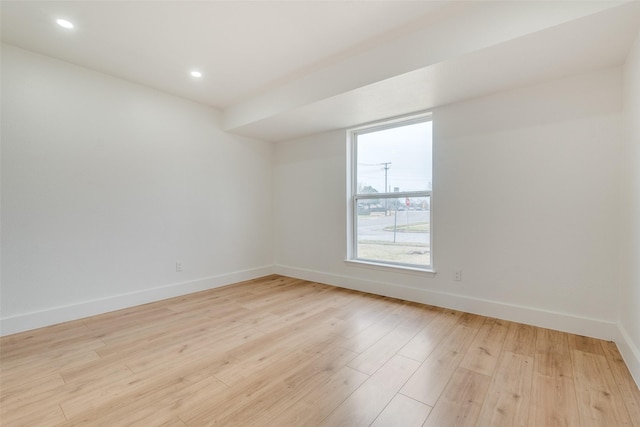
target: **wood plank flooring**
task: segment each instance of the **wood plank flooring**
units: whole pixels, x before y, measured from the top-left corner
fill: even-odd
[[[435,426],[640,426],[640,393],[613,343],[450,310],[377,296],[280,276],[268,277],[5,337],[0,340],[0,425],[5,426],[335,426]]]

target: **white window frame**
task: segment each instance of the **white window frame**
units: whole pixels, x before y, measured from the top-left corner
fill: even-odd
[[[388,188],[383,193],[357,193],[357,178],[358,174],[357,163],[357,140],[360,135],[413,124],[432,121],[432,113],[420,113],[368,124],[349,129],[347,139],[348,144],[347,163],[348,171],[347,175],[348,181],[347,193],[348,197],[347,206],[347,231],[348,235],[347,248],[347,261],[379,269],[388,269],[431,273],[435,275],[433,249],[433,190],[402,192],[388,192]],[[359,258],[357,252],[358,244],[357,223],[358,201],[372,199],[386,199],[409,198],[414,197],[428,197],[430,207],[429,212],[430,236],[430,265],[423,265]]]

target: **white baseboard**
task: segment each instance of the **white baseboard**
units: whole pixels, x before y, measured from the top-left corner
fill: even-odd
[[[396,283],[388,283],[363,279],[280,265],[276,265],[273,270],[276,274],[323,283],[340,287],[422,303],[511,321],[551,329],[612,341],[618,337],[618,330],[615,323],[599,319],[594,319],[540,309],[509,304],[449,293],[440,292],[403,286]]]
[[[618,324],[618,338],[615,340],[618,348],[628,368],[638,387],[640,388],[640,350],[633,342],[625,329],[622,325]]]
[[[60,307],[0,319],[0,335],[7,335],[43,327],[126,308],[205,290],[266,276],[274,273],[272,265],[218,275],[141,291]]]

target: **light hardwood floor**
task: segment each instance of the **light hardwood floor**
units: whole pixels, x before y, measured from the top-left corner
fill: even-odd
[[[403,426],[640,426],[640,393],[613,343],[389,298],[360,293],[281,276],[273,276],[1,338],[1,426],[109,425],[170,426]]]

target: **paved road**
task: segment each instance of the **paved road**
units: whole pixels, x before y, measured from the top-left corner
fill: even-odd
[[[396,219],[398,227],[409,224],[429,222],[429,211],[397,211],[397,219],[392,211],[392,215],[386,216],[382,213],[373,213],[370,215],[362,215],[358,217],[358,232],[359,240],[373,240],[393,242],[394,236],[394,232],[384,230],[385,226],[393,228]],[[396,242],[420,242],[428,245],[430,241],[430,233],[396,232]]]

